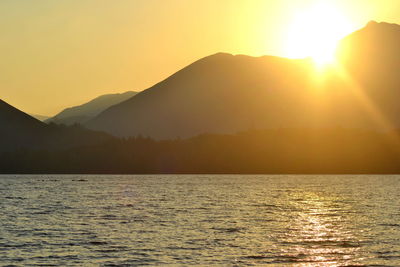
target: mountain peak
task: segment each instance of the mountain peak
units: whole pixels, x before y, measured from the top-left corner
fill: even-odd
[[[392,23],[384,22],[377,22],[373,20],[370,20],[364,28],[365,29],[369,29],[381,31],[384,30],[394,31],[395,30],[400,31],[400,25]]]
[[[220,52],[213,54],[205,57],[199,60],[200,61],[204,59],[209,59],[218,60],[222,59],[235,57],[233,56],[235,55],[228,53],[223,52]]]
[[[391,23],[383,22],[378,22],[371,20],[366,26],[350,34],[343,39],[344,41],[349,40],[353,40],[358,39],[359,44],[354,46],[353,47],[357,49],[358,45],[361,45],[365,46],[372,43],[385,45],[389,44],[397,46],[400,34],[400,25]]]

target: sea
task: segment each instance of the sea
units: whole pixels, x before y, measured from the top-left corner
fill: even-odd
[[[0,266],[400,266],[400,176],[394,175],[0,175]]]

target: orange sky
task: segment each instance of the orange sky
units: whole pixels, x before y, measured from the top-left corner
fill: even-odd
[[[227,52],[235,54],[290,56],[287,50],[288,34],[299,12],[322,2],[328,2],[343,14],[349,21],[349,32],[362,27],[370,20],[385,21],[400,24],[400,0],[278,0],[121,0],[117,1],[99,0],[37,0],[33,1],[15,0],[2,0],[0,4],[0,98],[21,109],[26,112],[44,115],[53,115],[66,107],[83,103],[101,94],[121,92],[129,90],[141,91],[167,77],[179,69],[202,57],[218,52]]]

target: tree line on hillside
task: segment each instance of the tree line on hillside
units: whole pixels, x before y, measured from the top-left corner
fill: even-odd
[[[163,140],[155,140],[141,136],[123,139],[109,138],[97,144],[88,144],[66,148],[20,149],[14,151],[5,152],[0,155],[0,173],[63,173],[122,174],[178,173],[188,173],[197,174],[202,173],[229,174],[239,173],[252,174],[305,173],[400,173],[400,157],[399,132],[386,133],[362,130],[336,128],[334,129],[297,129],[253,130],[231,135],[217,134],[207,134],[187,139]]]

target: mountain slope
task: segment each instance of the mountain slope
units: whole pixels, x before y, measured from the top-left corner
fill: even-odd
[[[24,147],[42,140],[38,140],[38,136],[43,135],[46,131],[46,125],[38,120],[26,114],[10,105],[0,99],[0,151],[10,149],[16,147]]]
[[[125,136],[144,135],[160,139],[187,137],[209,132],[219,133],[234,132],[255,127],[266,122],[278,127],[282,122],[275,119],[282,113],[289,113],[293,115],[292,123],[296,123],[304,113],[310,113],[307,101],[297,101],[297,90],[307,87],[310,63],[306,60],[292,60],[268,56],[257,58],[240,55],[236,56],[220,53],[199,60],[152,87],[140,93],[127,101],[109,108],[87,124],[89,128],[106,131],[118,136]],[[285,92],[278,90],[282,87],[286,88]]]
[[[364,28],[348,36],[341,42],[340,53],[346,75],[336,69],[332,69],[323,74],[313,65],[311,60],[293,60],[268,56],[258,58],[240,55],[218,54],[207,57],[195,62],[161,82],[122,103],[111,107],[86,124],[89,128],[103,131],[122,137],[142,135],[159,139],[184,138],[206,133],[231,133],[256,128],[298,128],[335,127],[368,128],[383,130],[400,127],[400,107],[396,102],[399,97],[400,80],[397,71],[400,66],[398,47],[400,36],[400,26],[384,23],[371,22]]]
[[[37,119],[37,120],[44,121],[49,119],[51,117],[47,116],[40,115],[34,114],[28,114],[31,116]]]
[[[19,149],[55,149],[72,147],[76,146],[96,144],[110,138],[108,135],[91,131],[78,127],[62,127],[54,125],[48,125],[15,108],[4,101],[0,100],[0,152],[11,151],[15,151]]]
[[[348,75],[354,84],[358,89],[365,99],[365,105],[370,105],[369,109],[374,109],[377,114],[391,127],[396,128],[400,127],[400,105],[397,104],[400,97],[400,75],[397,73],[400,68],[400,54],[399,50],[400,40],[400,25],[381,22],[370,21],[367,26],[351,34],[342,40],[338,49],[338,55]]]
[[[91,119],[109,107],[122,102],[134,96],[137,92],[129,91],[124,93],[118,94],[109,94],[100,96],[86,103],[79,106],[68,108],[64,110],[55,116],[45,121],[47,123],[53,122],[57,124],[73,125],[74,123],[82,124]]]

